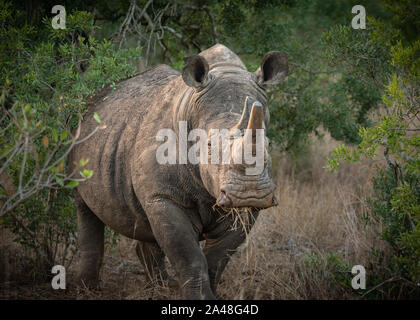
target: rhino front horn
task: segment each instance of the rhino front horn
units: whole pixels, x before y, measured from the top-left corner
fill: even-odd
[[[249,120],[247,129],[262,129],[263,127],[263,123],[264,115],[263,108],[262,104],[258,101],[255,101],[252,105],[251,114]]]
[[[263,129],[263,127],[264,113],[262,104],[258,101],[255,101],[252,106],[251,112],[247,128],[246,133],[244,137],[244,141],[249,141],[249,135],[253,134],[252,135],[252,143],[255,144],[256,142],[256,130],[259,129]]]

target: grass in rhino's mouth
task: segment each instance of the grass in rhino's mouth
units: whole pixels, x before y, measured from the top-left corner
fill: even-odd
[[[214,204],[213,208],[220,216],[218,220],[219,221],[226,219],[229,219],[231,222],[231,230],[238,230],[240,227],[246,235],[249,233],[251,227],[255,221],[255,218],[253,214],[254,207],[243,207],[223,208]]]

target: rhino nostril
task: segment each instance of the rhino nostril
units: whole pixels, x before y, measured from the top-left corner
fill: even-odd
[[[222,207],[228,207],[232,205],[232,202],[230,198],[226,195],[225,191],[221,191],[221,192],[218,198],[216,204]]]

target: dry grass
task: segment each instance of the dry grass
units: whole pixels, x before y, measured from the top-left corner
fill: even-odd
[[[250,235],[248,241],[232,259],[225,272],[220,285],[220,292],[224,298],[239,299],[316,299],[349,298],[357,297],[340,290],[334,285],[330,271],[310,268],[305,262],[311,254],[317,254],[321,262],[326,263],[328,254],[333,253],[355,264],[368,265],[368,257],[366,251],[374,245],[378,247],[381,243],[375,243],[374,231],[364,226],[359,218],[365,210],[364,199],[370,192],[370,177],[374,170],[372,166],[356,164],[345,166],[335,175],[322,168],[326,165],[325,157],[337,144],[327,137],[322,143],[314,140],[311,152],[298,166],[289,159],[282,159],[277,164],[277,195],[279,205],[262,213]]]
[[[277,198],[280,205],[262,212],[246,241],[232,258],[223,275],[219,288],[219,294],[226,299],[311,299],[354,298],[358,295],[340,289],[334,284],[332,276],[325,265],[328,254],[333,253],[347,260],[352,264],[368,265],[366,250],[374,245],[379,246],[375,241],[374,232],[361,224],[360,217],[365,209],[363,200],[370,192],[370,178],[375,169],[368,165],[355,164],[343,167],[338,174],[329,173],[323,168],[327,154],[336,146],[335,142],[327,137],[323,141],[313,140],[311,152],[297,164],[291,159],[277,159]],[[135,242],[123,237],[116,248],[107,249],[102,275],[102,290],[94,291],[70,286],[66,292],[57,292],[51,289],[49,284],[35,285],[9,281],[0,282],[0,298],[71,299],[179,299],[177,290],[166,285],[154,285],[146,282],[142,269],[135,254]],[[321,267],[315,269],[305,262],[312,254],[317,254],[321,262]],[[70,283],[73,273],[72,268],[69,272]]]

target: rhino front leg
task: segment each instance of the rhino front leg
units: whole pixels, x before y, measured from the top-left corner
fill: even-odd
[[[99,273],[103,258],[104,252],[104,224],[88,207],[77,192],[76,193],[75,199],[78,216],[78,245],[81,255],[81,259],[78,274],[78,280],[87,287],[97,287],[99,280]]]
[[[216,299],[210,287],[207,262],[205,257],[199,245],[198,231],[194,229],[193,225],[186,212],[172,201],[165,199],[149,202],[146,211],[147,215],[157,242],[169,259],[177,274],[179,286],[181,290],[182,299]]]
[[[157,281],[161,282],[168,278],[165,267],[164,258],[165,260],[165,255],[157,243],[149,242],[138,241],[136,247],[136,253],[143,266],[145,270],[146,276],[149,281],[153,282]]]
[[[219,235],[212,235],[211,233],[206,236],[206,240],[204,250],[208,265],[211,288],[213,292],[217,295],[217,286],[220,280],[222,274],[232,254],[236,252],[237,247],[242,244],[246,236],[245,230],[241,227],[235,230],[231,230],[231,224],[227,225],[228,230]],[[249,214],[248,224],[246,227],[246,232],[249,233],[258,215],[259,211],[255,211]],[[226,223],[225,219],[222,223]]]

